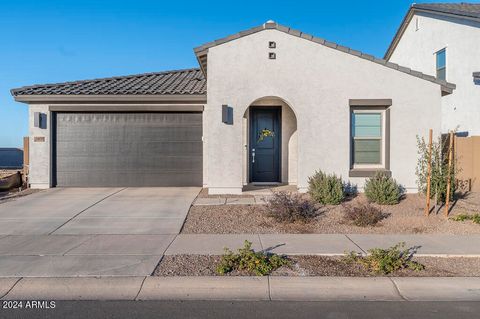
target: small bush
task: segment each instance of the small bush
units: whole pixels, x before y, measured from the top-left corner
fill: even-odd
[[[424,270],[425,266],[412,260],[415,250],[414,248],[402,249],[405,247],[405,243],[401,242],[387,249],[383,249],[377,248],[368,250],[368,255],[364,256],[356,252],[347,253],[343,260],[349,263],[354,262],[362,265],[371,272],[383,274],[390,274],[398,270],[405,269],[410,269],[416,271]]]
[[[238,249],[238,253],[234,253],[226,247],[225,252],[216,270],[220,274],[225,274],[235,270],[242,271],[246,271],[250,274],[261,276],[267,275],[284,265],[290,265],[290,261],[284,256],[280,256],[276,254],[271,254],[261,251],[256,253],[251,247],[252,243],[246,240],[245,240],[243,248]]]
[[[451,218],[452,220],[457,221],[464,221],[471,220],[473,223],[480,224],[480,214],[477,213],[472,215],[464,214],[460,214]]]
[[[320,171],[316,171],[314,175],[309,178],[309,193],[315,201],[325,205],[331,204],[332,205],[337,205],[341,203],[344,199],[345,195],[344,186],[340,177],[338,177],[334,174],[328,175]]]
[[[314,204],[309,200],[302,198],[302,196],[298,194],[292,194],[285,192],[277,192],[272,197],[267,200],[266,210],[268,215],[272,217],[279,222],[294,222],[299,221],[304,222],[312,219],[317,216],[317,210]]]
[[[365,194],[368,200],[375,203],[383,205],[393,205],[398,203],[401,195],[401,191],[399,186],[394,179],[388,176],[382,172],[377,172],[375,176],[366,180],[365,187]]]
[[[362,227],[373,226],[385,218],[386,218],[386,214],[382,213],[380,209],[372,205],[368,204],[361,204],[357,206],[345,206],[345,213],[344,218],[349,221],[353,223],[354,225]]]

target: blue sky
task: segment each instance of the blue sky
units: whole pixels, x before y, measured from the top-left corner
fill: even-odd
[[[406,0],[334,1],[210,1],[88,0],[64,1],[41,0],[0,0],[0,147],[22,147],[22,137],[28,134],[27,117],[27,105],[15,102],[8,91],[12,88],[39,83],[48,83],[194,67],[198,66],[191,48],[202,44],[261,24],[270,18],[281,24],[378,56],[382,57],[411,2]]]

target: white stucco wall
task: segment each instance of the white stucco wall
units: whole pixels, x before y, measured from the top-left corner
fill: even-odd
[[[391,110],[391,126],[390,167],[394,178],[410,191],[416,191],[415,169],[417,158],[416,135],[427,136],[429,127],[439,134],[441,115],[441,91],[438,85],[331,48],[275,30],[266,30],[208,49],[208,81],[207,104],[204,112],[205,168],[207,185],[211,193],[240,193],[244,178],[244,153],[243,118],[246,110],[251,103],[262,97],[279,97],[291,106],[297,117],[298,159],[297,185],[301,191],[306,191],[308,178],[316,169],[339,174],[347,181],[350,167],[350,116],[349,99],[377,99],[390,98],[394,101]],[[234,125],[223,125],[221,115],[221,104],[227,104],[234,109]],[[352,178],[351,181],[363,188],[364,178]],[[273,50],[268,49],[268,41],[275,41],[278,47]],[[268,59],[269,50],[277,53],[276,61]]]
[[[446,47],[446,63],[447,81],[458,85],[453,94],[443,97],[442,102],[442,131],[445,133],[458,127],[458,131],[468,131],[470,135],[480,135],[480,85],[474,83],[472,75],[473,72],[480,72],[480,23],[451,17],[444,17],[427,13],[417,13],[412,18],[389,61],[435,76],[436,72],[436,58],[435,53]]]
[[[30,163],[29,172],[29,181],[31,188],[35,188],[40,189],[49,188],[51,183],[50,175],[51,165],[51,150],[50,146],[51,138],[51,116],[48,105],[38,105],[34,104],[29,106],[29,159]],[[45,129],[36,127],[34,127],[34,113],[37,112],[47,114],[47,121]],[[44,138],[44,141],[35,141],[35,138]]]

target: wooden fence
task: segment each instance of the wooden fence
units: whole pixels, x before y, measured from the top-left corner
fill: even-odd
[[[457,178],[460,184],[460,188],[463,190],[469,190],[475,192],[480,192],[480,136],[474,136],[472,137],[455,137],[455,154],[458,167],[460,171]]]

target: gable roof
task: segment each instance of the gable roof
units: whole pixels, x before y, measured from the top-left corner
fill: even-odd
[[[207,57],[209,48],[217,46],[234,40],[243,37],[265,30],[272,29],[314,42],[328,47],[354,56],[383,66],[392,69],[408,74],[412,76],[426,80],[440,85],[443,93],[448,94],[452,93],[456,86],[457,85],[441,80],[439,80],[434,77],[412,69],[398,65],[362,52],[337,44],[279,24],[270,20],[262,25],[210,42],[195,48],[194,49],[197,59],[204,74],[206,77],[207,71]]]
[[[123,76],[94,79],[60,83],[35,85],[12,89],[11,93],[17,101],[25,101],[34,96],[88,96],[109,95],[118,96],[122,95],[145,96],[157,96],[161,95],[178,96],[206,95],[206,80],[200,69],[196,68],[188,69],[178,70]]]
[[[434,3],[416,4],[412,4],[397,31],[384,56],[384,59],[389,60],[409,23],[416,12],[426,12],[449,16],[453,16],[460,18],[480,21],[480,3],[465,3]]]

